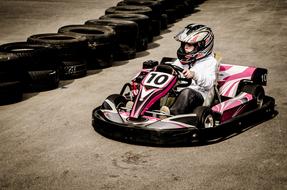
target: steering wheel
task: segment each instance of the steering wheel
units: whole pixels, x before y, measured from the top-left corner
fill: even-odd
[[[174,65],[167,63],[169,64],[164,63],[167,65],[171,66],[178,74],[179,78],[178,76],[178,81],[180,81],[180,85],[179,83],[176,87],[187,87],[191,85],[192,81],[192,79],[184,78],[186,77],[181,77],[181,74],[179,73],[182,73],[184,69],[178,66]]]

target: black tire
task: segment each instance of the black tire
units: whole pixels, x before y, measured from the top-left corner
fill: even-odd
[[[164,30],[168,28],[168,18],[167,14],[162,14],[161,17],[161,30]]]
[[[115,36],[116,34],[114,45],[115,43],[114,59],[117,60],[123,60],[135,58],[136,54],[136,42],[138,34],[138,26],[136,22],[131,21],[115,19],[95,19],[93,20],[89,20],[85,22],[86,25],[99,26],[109,26],[113,28],[115,32]]]
[[[142,6],[128,5],[124,5],[122,6],[117,6],[111,7],[105,10],[105,14],[107,15],[108,14],[142,14],[148,16],[150,19],[152,16],[152,9],[146,6]]]
[[[154,36],[153,32],[152,23],[152,9],[146,6],[127,5],[126,5],[121,6],[111,7],[105,11],[105,14],[140,14],[148,16],[149,20],[150,20],[150,24],[147,29],[149,31],[147,32],[148,38],[148,42],[152,42],[153,40],[153,36]]]
[[[15,54],[4,51],[0,51],[0,71],[1,75],[0,80],[4,78],[7,79],[13,79],[11,80],[17,79],[17,80],[21,79],[21,80],[23,79],[25,70],[23,64],[21,64],[21,59]],[[6,73],[8,73],[13,73],[10,75]],[[5,77],[2,77],[3,76]]]
[[[161,20],[162,8],[160,3],[156,1],[144,0],[125,0],[118,3],[117,6],[123,6],[132,5],[139,6],[148,7],[152,9],[152,12],[150,16],[151,22],[151,31],[154,37],[160,35],[161,27]],[[151,39],[152,41],[152,38]]]
[[[212,128],[215,127],[215,121],[214,116],[212,110],[208,107],[202,106],[198,106],[200,107],[196,107],[193,112],[194,113],[197,115],[197,127],[200,129]]]
[[[0,52],[0,105],[8,104],[17,102],[21,100],[23,95],[23,83],[26,74],[22,64],[19,61],[19,57],[14,54],[4,52]]]
[[[49,33],[43,33],[45,34],[36,34],[31,36],[27,38],[27,41],[36,44],[44,44],[52,46],[53,48],[60,49],[62,52],[70,54],[72,53],[76,53],[80,51],[81,53],[86,50],[87,44],[86,46],[86,41],[87,39],[83,36],[76,35],[70,34]]]
[[[177,12],[178,18],[182,18],[187,15],[192,13],[193,12],[195,7],[194,0],[178,0],[177,2],[176,0],[176,5],[175,5]]]
[[[175,23],[178,18],[177,15],[177,10],[173,8],[169,8],[171,9],[167,9],[165,12],[167,15],[167,20],[168,24],[170,24]]]
[[[176,11],[176,15],[177,19],[179,19],[183,18],[186,14],[186,8],[184,4],[179,4],[175,6]]]
[[[112,27],[107,26],[103,26],[81,25],[68,25],[60,28],[59,28],[58,32],[60,33],[64,33],[82,36],[86,38],[87,40],[88,49],[87,54],[87,59],[88,69],[101,68],[111,67],[113,60],[113,56],[115,36],[115,32]]]
[[[156,20],[154,18],[151,22],[151,27],[153,36],[159,36],[161,32],[161,18]]]
[[[82,77],[86,76],[87,72],[87,66],[86,62],[74,61],[63,61],[62,76],[59,77],[62,79],[73,79]]]
[[[115,107],[115,108],[119,108],[121,106],[125,106],[127,102],[127,100],[121,95],[117,94],[113,94],[109,96],[106,99],[113,103]],[[101,106],[101,109],[109,109],[109,110],[113,109],[105,100]]]
[[[57,51],[57,55],[60,61],[60,79],[72,79],[84,76],[87,71],[86,66],[86,55],[87,45],[86,38],[82,36],[77,36],[69,34],[47,33],[45,34],[39,34],[28,37],[27,41],[31,43],[38,44],[45,44],[50,46]],[[73,68],[77,67],[77,69],[79,64],[81,69],[82,70],[76,69],[80,74],[72,72],[65,72],[68,70],[76,70]]]
[[[27,77],[24,81],[26,87],[34,86],[34,84],[41,84],[44,89],[51,89],[51,83],[53,87],[55,83],[59,83],[58,71],[60,67],[60,63],[58,59],[55,51],[48,46],[44,45],[37,44],[33,44],[26,42],[16,42],[12,43],[4,44],[0,46],[0,51],[8,52],[14,54],[19,57],[20,64],[23,64],[25,72],[27,73]],[[46,70],[56,72],[56,77],[49,75],[43,75],[40,80],[39,77],[34,77],[32,73],[37,71],[38,72],[46,72]]]
[[[29,75],[31,76],[32,81],[34,81],[34,82],[29,84],[28,89],[28,90],[32,91],[36,91],[49,90],[57,88],[59,86],[59,82],[60,78],[59,70],[43,70],[39,71],[29,71]]]
[[[242,87],[242,91],[247,93],[252,94],[253,97],[256,101],[256,106],[259,108],[261,108],[263,104],[264,96],[265,98],[265,93],[264,89],[261,85],[251,84],[246,84]]]
[[[30,42],[15,42],[13,43],[9,43],[0,45],[0,51],[9,53],[14,54],[21,59],[21,61],[24,66],[28,71],[33,69],[37,70],[48,69],[55,69],[59,68],[59,61],[57,57],[57,52],[47,45],[28,43]]]
[[[23,96],[23,83],[20,81],[10,81],[8,82],[0,82],[0,105],[10,104],[13,103],[21,101]]]
[[[148,7],[152,9],[151,18],[152,19],[160,19],[161,15],[163,11],[163,8],[160,2],[159,1],[145,0],[125,0],[123,1],[118,3],[117,6],[124,5],[128,5],[143,6]]]
[[[186,13],[189,14],[193,13],[196,6],[196,4],[194,0],[185,0],[186,10],[187,8]]]
[[[117,19],[121,20],[132,21],[138,24],[138,34],[136,42],[136,47],[137,51],[142,51],[146,50],[148,46],[149,36],[149,30],[151,23],[149,17],[145,15],[137,14],[128,14],[124,13],[122,14],[110,14],[102,16],[98,19],[103,19],[107,20],[108,19]]]
[[[160,4],[161,10],[161,14],[165,14],[165,12],[168,8],[169,7],[173,7],[168,5],[170,4],[169,0],[146,0],[149,1],[154,1]]]

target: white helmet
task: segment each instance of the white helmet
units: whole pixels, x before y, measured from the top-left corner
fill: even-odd
[[[214,38],[214,36],[212,30],[208,27],[204,25],[196,24],[190,24],[187,26],[180,32],[174,37],[177,41],[181,42],[181,46],[179,48],[177,52],[178,59],[184,64],[189,63],[187,64],[193,63],[211,54],[213,50]],[[191,44],[194,46],[194,50],[190,52],[186,52],[184,48],[184,47],[186,43]]]

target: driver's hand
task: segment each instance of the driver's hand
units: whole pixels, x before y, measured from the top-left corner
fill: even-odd
[[[193,71],[188,70],[190,69],[185,68],[182,73],[183,73],[184,76],[189,79],[193,79],[195,74],[195,72]]]

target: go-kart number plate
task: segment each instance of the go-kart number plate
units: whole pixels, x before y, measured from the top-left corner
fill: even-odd
[[[143,80],[143,85],[152,87],[157,88],[161,88],[169,84],[169,83],[174,76],[166,73],[156,72],[150,72],[146,77],[144,81]]]

